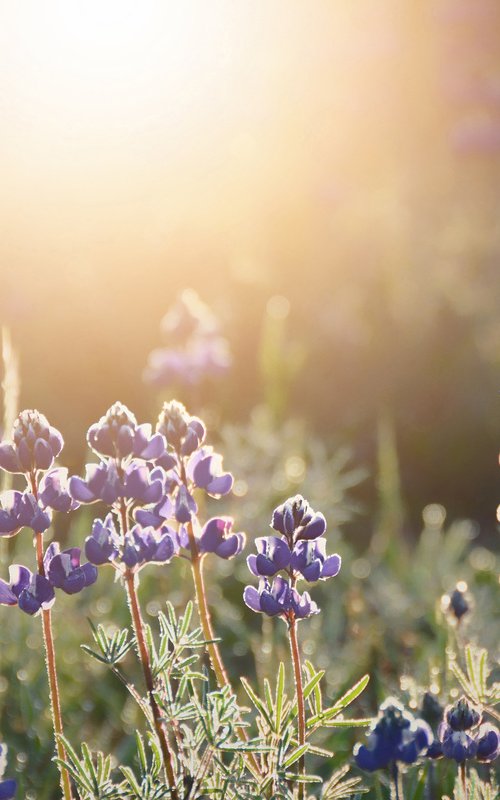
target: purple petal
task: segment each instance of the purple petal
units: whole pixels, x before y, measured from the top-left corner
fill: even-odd
[[[326,530],[326,520],[323,514],[319,512],[316,512],[310,521],[299,534],[299,539],[315,539],[323,535]]]
[[[84,480],[78,476],[72,476],[69,480],[69,493],[73,499],[81,503],[93,503],[98,499],[94,493],[90,489]]]
[[[223,540],[224,531],[226,527],[226,520],[219,518],[212,518],[205,524],[200,537],[200,543],[201,547],[204,552],[215,552],[216,549]]]
[[[0,445],[0,467],[9,472],[14,473],[22,472],[14,446],[8,442],[2,442]]]
[[[32,575],[31,571],[22,565],[14,564],[9,567],[10,587],[16,597],[19,597],[20,593],[29,586]]]
[[[321,579],[327,579],[325,578],[335,577],[339,572],[341,568],[341,558],[338,554],[334,554],[326,558],[321,573]]]
[[[247,564],[249,569],[255,576],[260,577],[260,573],[258,572],[256,564],[256,560],[257,556],[254,554],[252,554],[247,557]]]
[[[0,782],[0,800],[14,800],[17,789],[17,782],[12,779],[8,779]]]
[[[232,534],[219,544],[215,551],[219,557],[228,559],[234,557],[243,548],[243,543],[237,534]]]
[[[50,425],[49,432],[49,444],[51,448],[54,458],[58,456],[62,450],[64,445],[64,440],[62,435],[57,429]]]
[[[17,597],[12,591],[8,583],[0,578],[0,605],[17,605]]]
[[[230,473],[226,473],[216,477],[205,487],[207,492],[211,495],[216,496],[223,496],[227,494],[231,491],[234,481],[233,477]]]
[[[34,449],[34,456],[35,466],[39,469],[47,470],[52,466],[54,458],[50,445],[44,439],[37,439]]]
[[[251,609],[256,612],[261,612],[260,601],[260,597],[259,593],[255,587],[251,586],[247,586],[244,590],[243,597],[245,604]]]

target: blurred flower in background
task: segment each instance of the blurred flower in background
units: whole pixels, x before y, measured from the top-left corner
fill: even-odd
[[[227,340],[220,334],[218,322],[211,310],[192,289],[186,289],[180,295],[176,303],[164,316],[161,323],[161,330],[166,342],[166,347],[155,349],[150,353],[144,375],[146,381],[160,387],[171,387],[177,384],[186,385],[197,385],[228,370],[231,364],[231,357]]]

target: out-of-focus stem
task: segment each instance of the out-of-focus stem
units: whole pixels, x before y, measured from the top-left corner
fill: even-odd
[[[54,735],[58,758],[62,761],[66,761],[66,752],[60,737],[63,735],[63,726],[56,666],[55,650],[51,620],[51,609],[41,610],[42,624],[46,668],[49,686],[49,694]],[[38,574],[45,577],[45,570],[43,560],[43,533],[36,532],[34,538]],[[72,800],[72,796],[69,773],[63,766],[59,764],[61,787],[65,800]],[[38,500],[38,487],[35,473],[31,473],[30,477],[31,487],[34,497]]]
[[[292,611],[289,618],[288,626],[290,646],[294,675],[297,702],[298,718],[298,741],[299,747],[305,744],[306,735],[305,718],[305,711],[302,676],[300,658],[297,635],[297,622],[294,614]],[[303,774],[305,770],[305,757],[303,754],[298,761],[298,773]],[[304,796],[304,784],[299,782],[299,800],[303,800]]]
[[[166,776],[171,793],[172,800],[179,800],[176,784],[171,753],[165,729],[161,719],[161,714],[154,695],[154,682],[148,649],[146,644],[144,626],[137,593],[137,577],[134,571],[127,568],[124,574],[125,585],[127,593],[128,602],[139,652],[139,657],[142,667],[154,724],[162,752]],[[124,536],[128,530],[127,510],[123,499],[120,505],[122,531]]]

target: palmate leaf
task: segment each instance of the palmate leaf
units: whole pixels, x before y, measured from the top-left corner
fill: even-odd
[[[115,665],[121,661],[129,650],[134,646],[134,641],[128,639],[129,632],[128,629],[117,630],[112,636],[108,636],[103,626],[99,624],[96,627],[93,622],[89,619],[89,623],[91,627],[94,640],[101,653],[96,652],[86,645],[80,645],[81,648],[92,657],[102,663],[110,665]]]
[[[465,673],[459,666],[456,653],[450,652],[448,658],[448,667],[465,693],[473,703],[484,706],[493,705],[500,701],[500,686],[497,682],[488,687],[488,679],[491,671],[488,664],[488,651],[469,644],[464,649]]]

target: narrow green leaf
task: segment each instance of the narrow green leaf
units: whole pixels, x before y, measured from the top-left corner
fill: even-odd
[[[274,728],[277,733],[279,733],[281,726],[281,720],[284,696],[285,674],[285,668],[283,662],[280,661],[277,679],[275,697],[275,723]]]

